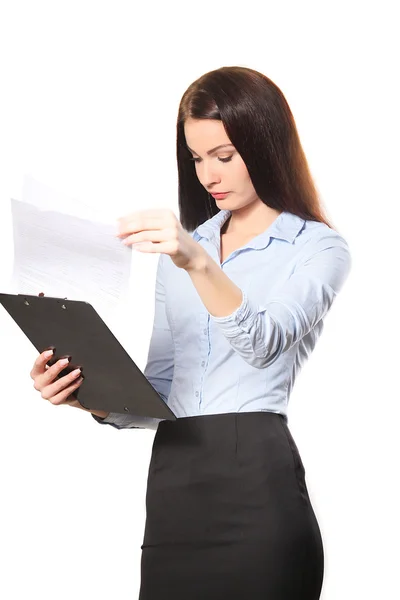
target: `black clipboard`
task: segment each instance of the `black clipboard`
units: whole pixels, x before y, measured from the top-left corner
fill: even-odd
[[[50,367],[62,356],[71,355],[70,364],[58,375],[60,377],[80,366],[85,378],[74,394],[84,408],[170,420],[176,420],[176,416],[150,383],[90,303],[53,297],[44,297],[20,294],[8,294],[0,293],[0,302],[13,319],[40,353],[50,346],[56,347],[54,356],[47,363]]]

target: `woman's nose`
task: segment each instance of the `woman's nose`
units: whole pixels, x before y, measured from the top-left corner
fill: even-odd
[[[208,188],[214,184],[218,184],[221,180],[220,176],[218,172],[212,165],[208,165],[203,162],[202,169],[201,177],[203,185]]]

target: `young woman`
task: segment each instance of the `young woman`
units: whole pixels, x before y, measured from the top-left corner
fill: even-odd
[[[149,470],[146,500],[147,513],[142,552],[140,600],[318,600],[323,585],[324,555],[321,535],[306,486],[304,466],[288,426],[288,402],[296,377],[322,333],[324,318],[350,272],[351,260],[348,244],[325,217],[300,143],[292,113],[280,89],[265,75],[244,67],[225,67],[205,74],[188,87],[180,103],[177,126],[177,152],[179,183],[179,221],[171,210],[139,211],[120,219],[120,235],[125,243],[144,252],[160,252],[156,279],[154,323],[145,375],[178,418],[171,421],[92,411],[96,421],[119,428],[147,427],[156,429]],[[81,383],[68,376],[54,382],[63,365],[46,368],[47,356],[40,354],[31,373],[36,388],[52,403],[81,407],[71,394]]]

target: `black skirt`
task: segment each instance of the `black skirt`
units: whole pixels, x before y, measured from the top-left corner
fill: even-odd
[[[161,421],[155,435],[149,469],[146,498],[146,522],[142,548],[140,600],[319,600],[323,581],[324,555],[321,534],[305,483],[305,470],[296,445],[283,416],[270,412],[246,412],[217,414],[180,418],[175,421]]]

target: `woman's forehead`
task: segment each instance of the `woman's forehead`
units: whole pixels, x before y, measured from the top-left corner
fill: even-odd
[[[203,149],[209,150],[217,146],[224,144],[232,144],[224,128],[222,121],[209,119],[188,119],[184,125],[185,136],[187,145],[191,149],[196,150],[196,145],[202,146],[206,145],[209,147]]]

